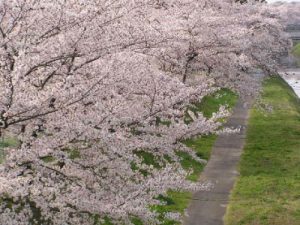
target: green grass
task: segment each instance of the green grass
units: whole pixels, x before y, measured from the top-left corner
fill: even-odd
[[[209,134],[211,135],[206,135],[199,138],[195,138],[186,140],[183,143],[187,146],[195,150],[197,156],[202,159],[209,160],[212,148],[214,143],[215,143],[217,136],[213,134]],[[180,151],[176,154],[181,157],[181,164],[184,169],[194,171],[186,178],[189,180],[196,182],[198,179],[205,166],[206,165],[202,164],[191,157],[189,154]]]
[[[19,141],[15,138],[11,137],[7,137],[3,138],[0,138],[0,165],[3,161],[5,156],[4,148],[11,147],[17,147],[19,145]]]
[[[111,219],[110,218],[106,216],[105,218],[104,216],[104,223],[101,223],[101,225],[114,225],[111,221]]]
[[[143,221],[140,219],[136,217],[132,217],[134,218],[131,218],[131,223],[135,225],[143,225]]]
[[[149,166],[151,165],[155,168],[160,169],[161,167],[160,163],[158,162],[163,161],[157,158],[159,157],[157,157],[151,153],[150,152],[142,151],[135,151],[134,153],[140,158],[142,159],[142,163],[143,163]]]
[[[159,200],[165,203],[165,205],[160,205],[150,206],[152,207],[150,208],[160,214],[158,218],[161,222],[162,221],[161,225],[177,225],[181,224],[177,221],[172,220],[164,218],[164,214],[170,212],[174,212],[184,214],[184,211],[188,206],[192,198],[192,193],[188,192],[181,192],[169,190],[167,193],[167,196],[161,196],[163,195],[157,196]]]
[[[273,77],[265,81],[263,88],[262,101],[272,106],[273,112],[267,112],[256,106],[251,111],[246,143],[240,164],[240,176],[233,190],[225,219],[227,225],[300,225],[300,103],[298,98],[289,86],[280,78]]]
[[[292,50],[292,54],[297,57],[300,58],[300,43],[299,43],[295,45]]]
[[[191,109],[194,112],[202,112],[205,117],[209,118],[213,115],[212,114],[218,111],[221,105],[227,105],[229,109],[233,108],[235,105],[238,98],[237,94],[226,88],[223,88],[210,95],[205,96],[202,100],[201,102],[195,104]]]
[[[195,182],[197,181],[201,172],[202,172],[205,165],[195,159],[189,154],[185,152],[179,151],[176,154],[180,157],[180,161],[182,168],[188,171],[192,171],[187,177],[188,180]]]
[[[213,134],[209,135],[205,135],[200,137],[202,138],[196,138],[185,140],[183,143],[187,146],[195,150],[195,151],[197,155],[198,156],[203,159],[208,160],[210,156],[212,147],[216,140],[217,136]]]
[[[300,66],[300,43],[298,43],[293,47],[292,52],[292,53],[296,58],[295,60],[297,65]]]
[[[46,163],[50,163],[55,161],[57,159],[55,157],[51,156],[43,156],[45,157],[40,157],[41,160]]]

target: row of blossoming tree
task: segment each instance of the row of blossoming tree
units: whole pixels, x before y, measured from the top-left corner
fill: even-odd
[[[251,71],[258,68],[267,74],[275,69],[277,59],[289,44],[275,12],[266,4],[251,2],[241,4],[231,1],[177,0],[0,0],[0,118],[1,136],[12,135],[18,138],[20,146],[6,150],[6,157],[0,168],[0,224],[94,224],[94,216],[108,216],[114,220],[130,224],[130,216],[134,215],[144,220],[146,224],[157,224],[155,213],[149,209],[149,205],[160,204],[156,197],[169,189],[184,190],[207,189],[209,184],[194,184],[185,179],[188,172],[182,169],[176,150],[184,151],[200,161],[193,151],[182,144],[183,140],[198,135],[217,132],[220,118],[228,114],[224,106],[208,120],[201,113],[195,114],[188,110],[189,106],[221,87],[229,87],[242,94],[250,94],[257,90],[257,76]],[[149,152],[157,158],[159,166],[145,165],[138,155],[139,151]],[[186,114],[193,119],[190,123],[185,123]],[[132,169],[132,163],[140,169]],[[168,121],[167,125],[160,121]],[[147,170],[147,175],[141,172]]]

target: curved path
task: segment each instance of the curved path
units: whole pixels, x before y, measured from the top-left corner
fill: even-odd
[[[200,191],[195,193],[188,209],[186,218],[184,220],[185,225],[223,225],[223,217],[226,211],[226,206],[229,199],[230,192],[234,185],[235,179],[238,175],[237,168],[244,144],[246,135],[246,128],[250,103],[244,103],[240,100],[235,107],[232,115],[224,127],[237,127],[241,126],[241,132],[236,134],[225,134],[219,135],[213,147],[211,157],[200,177],[200,181],[208,181],[213,182],[214,186],[210,191]]]

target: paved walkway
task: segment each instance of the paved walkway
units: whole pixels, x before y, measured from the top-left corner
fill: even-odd
[[[223,217],[225,213],[231,189],[232,189],[236,178],[238,176],[237,167],[243,148],[245,140],[247,119],[248,119],[249,104],[244,104],[239,100],[234,110],[232,115],[225,126],[228,127],[236,127],[241,126],[242,128],[240,134],[223,134],[218,137],[212,151],[211,157],[200,177],[200,182],[209,180],[209,181],[213,182],[214,186],[210,191],[200,191],[194,194],[192,202],[188,209],[188,215],[184,220],[185,225],[223,225]]]

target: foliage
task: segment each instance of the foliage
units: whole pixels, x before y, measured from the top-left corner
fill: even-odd
[[[300,204],[299,200],[300,190],[300,160],[299,156],[300,144],[300,128],[299,124],[300,116],[300,103],[299,99],[287,84],[280,77],[273,77],[265,81],[262,97],[263,101],[272,106],[272,111],[263,111],[257,108],[252,108],[247,135],[247,139],[245,148],[240,165],[240,176],[234,188],[226,217],[226,224],[234,225],[237,224],[256,224],[260,225],[275,224],[273,225],[285,224],[294,225],[299,224],[300,216]]]

